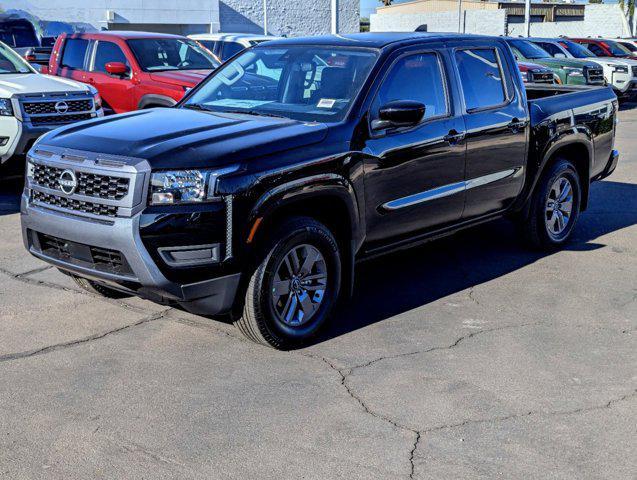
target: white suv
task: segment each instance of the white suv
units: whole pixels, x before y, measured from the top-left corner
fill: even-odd
[[[13,156],[26,153],[39,136],[59,126],[104,115],[100,98],[96,90],[91,86],[70,80],[38,73],[12,49],[0,41],[0,166]]]
[[[606,57],[599,57],[589,50],[583,45],[565,38],[529,38],[528,40],[536,44],[545,50],[554,57],[559,57],[584,59],[593,61],[598,64],[603,68],[604,78],[607,84],[612,86],[618,97],[627,97],[635,94],[637,87],[637,61],[628,58]]]
[[[216,34],[195,34],[188,36],[202,45],[211,52],[222,62],[223,62],[245,49],[265,41],[279,39],[280,37],[265,35],[243,34],[220,33]]]

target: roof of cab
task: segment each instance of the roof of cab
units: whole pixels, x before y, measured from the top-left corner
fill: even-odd
[[[126,31],[100,31],[98,32],[90,32],[74,34],[68,34],[69,37],[77,37],[87,36],[100,37],[107,37],[124,39],[151,38],[175,38],[182,39],[186,37],[178,35],[150,32]]]
[[[287,38],[283,39],[268,41],[264,44],[268,46],[283,45],[309,45],[342,46],[376,48],[382,48],[391,44],[421,40],[426,39],[431,41],[449,39],[472,38],[489,38],[496,39],[499,37],[490,37],[478,35],[451,33],[427,32],[369,32],[350,34]]]

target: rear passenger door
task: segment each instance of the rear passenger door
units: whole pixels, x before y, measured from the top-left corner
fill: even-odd
[[[455,90],[449,73],[450,61],[442,44],[430,44],[424,49],[399,52],[387,61],[388,67],[375,92],[368,115],[370,124],[378,117],[380,108],[389,102],[397,100],[411,100],[426,104],[425,116],[419,124],[411,127],[372,131],[366,145],[365,186],[367,237],[370,247],[399,240],[402,235],[433,229],[459,220],[464,206],[464,193],[463,186],[465,163],[464,123],[462,115],[449,92]]]
[[[134,91],[135,86],[132,80],[132,75],[131,66],[126,55],[120,46],[114,42],[101,40],[93,41],[89,72],[87,72],[87,82],[96,87],[105,103],[116,113],[120,113],[136,109],[133,104],[135,96]],[[117,62],[125,64],[129,69],[128,73],[122,76],[112,75],[106,71],[105,65],[112,62]]]
[[[519,82],[513,81],[519,77],[511,59],[500,42],[489,41],[482,43],[465,40],[454,48],[453,54],[464,105],[464,120],[467,132],[466,137],[467,150],[465,183],[466,197],[463,218],[469,219],[505,210],[516,198],[523,188],[529,120],[526,103],[526,96]]]
[[[84,38],[74,38],[66,37],[60,59],[58,75],[64,77],[86,83],[86,73],[88,61],[89,44],[89,40]]]

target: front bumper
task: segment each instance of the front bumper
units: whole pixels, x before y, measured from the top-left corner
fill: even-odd
[[[119,289],[124,289],[144,298],[163,303],[178,303],[191,313],[212,315],[229,311],[233,305],[240,278],[240,273],[233,274],[189,284],[182,284],[168,280],[161,272],[143,244],[139,234],[140,213],[131,218],[116,218],[111,222],[103,223],[74,216],[30,204],[28,196],[23,194],[21,206],[21,219],[24,244],[28,251],[35,256],[68,272],[107,284]],[[123,274],[97,270],[72,258],[64,259],[45,254],[38,239],[39,233],[69,241],[120,252],[130,268],[130,273]]]

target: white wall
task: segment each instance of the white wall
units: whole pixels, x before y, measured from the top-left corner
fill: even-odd
[[[532,23],[530,30],[531,36],[544,37],[556,37],[561,35],[573,37],[585,37],[589,36],[614,37],[630,36],[630,34],[625,17],[617,4],[590,4],[585,6],[585,12],[584,21],[574,22],[554,22]],[[509,24],[509,34],[513,36],[521,35],[525,35],[524,24]]]
[[[370,31],[382,32],[387,31],[401,31],[405,32],[414,31],[418,26],[426,24],[429,32],[458,32],[458,12],[451,12],[422,13],[404,14],[372,14],[370,18]],[[469,33],[489,35],[505,35],[505,10],[465,10],[463,14],[463,33]]]

